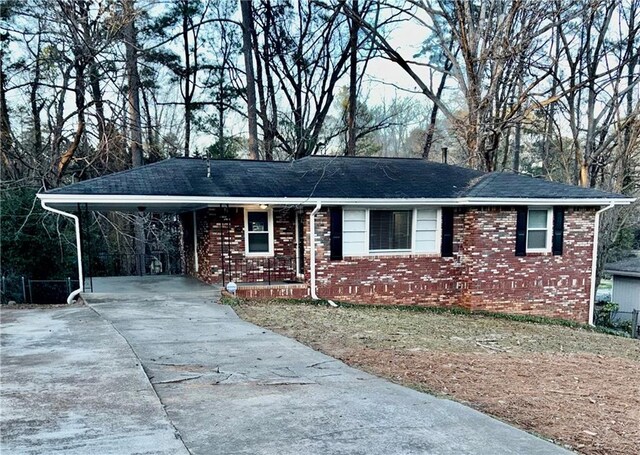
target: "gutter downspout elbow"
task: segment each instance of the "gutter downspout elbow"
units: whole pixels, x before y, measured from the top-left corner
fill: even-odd
[[[319,299],[316,293],[316,272],[315,268],[316,264],[316,255],[315,232],[315,216],[322,207],[321,201],[318,201],[315,207],[311,213],[309,218],[310,222],[310,293],[312,300],[319,300]]]
[[[589,325],[594,326],[594,310],[595,304],[596,282],[597,261],[598,255],[599,232],[600,222],[600,215],[604,212],[614,207],[615,205],[614,201],[610,201],[608,206],[604,207],[596,212],[595,216],[593,245],[592,258],[592,265],[590,289],[589,321]]]
[[[41,199],[41,204],[42,208],[53,213],[67,217],[72,218],[75,224],[75,229],[77,249],[78,274],[79,280],[79,288],[70,293],[67,299],[67,304],[71,304],[76,297],[82,292],[84,291],[84,280],[82,262],[81,240],[80,227],[80,223],[78,217],[74,214],[55,209],[46,205],[45,201]]]

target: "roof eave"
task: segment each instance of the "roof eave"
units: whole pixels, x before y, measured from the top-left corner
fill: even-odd
[[[156,205],[187,204],[197,206],[217,205],[221,204],[240,205],[265,204],[300,205],[316,205],[318,201],[326,205],[394,205],[398,206],[413,205],[489,206],[504,206],[523,205],[546,206],[550,205],[585,206],[626,205],[634,202],[636,198],[477,198],[331,198],[313,197],[225,197],[191,196],[143,195],[80,194],[42,193],[37,196],[48,204],[60,205],[83,204],[118,206],[129,208],[135,206],[144,206],[149,209]]]
[[[628,271],[624,271],[612,269],[609,269],[605,267],[604,272],[609,274],[612,275],[618,276],[633,277],[640,278],[640,272]]]

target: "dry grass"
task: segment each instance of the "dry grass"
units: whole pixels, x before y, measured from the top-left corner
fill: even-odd
[[[640,342],[585,330],[552,325],[527,323],[481,316],[410,312],[389,308],[331,308],[307,304],[243,302],[235,309],[245,319],[291,337],[347,363],[405,385],[463,402],[522,428],[542,435],[586,454],[637,454],[640,446]]]

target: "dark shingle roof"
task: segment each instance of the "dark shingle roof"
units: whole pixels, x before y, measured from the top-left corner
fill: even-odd
[[[615,274],[615,272],[619,272],[636,274],[640,275],[640,257],[630,257],[613,263],[605,264],[605,270],[610,273]]]
[[[594,198],[613,199],[625,196],[592,189],[582,188],[509,173],[483,173],[472,169],[415,159],[359,157],[325,157],[315,156],[289,162],[276,162],[241,160],[211,160],[211,177],[207,177],[207,161],[199,158],[176,158],[81,182],[48,192],[54,194],[152,195],[228,197],[251,197],[372,198],[459,198],[463,197],[486,198]]]

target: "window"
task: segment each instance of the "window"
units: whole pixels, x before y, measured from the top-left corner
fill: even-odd
[[[246,251],[247,255],[269,255],[273,254],[272,215],[271,211],[259,211],[247,210],[245,213],[245,233]]]
[[[371,254],[422,253],[439,253],[441,230],[440,223],[440,209],[436,208],[400,209],[343,208],[343,224],[342,241],[344,256],[359,256]]]
[[[411,250],[412,211],[404,210],[400,211],[384,210],[370,210],[369,219],[369,251],[376,251],[401,250]]]
[[[527,252],[546,252],[550,251],[551,241],[551,231],[550,227],[552,218],[550,209],[544,208],[545,209],[536,208],[534,209],[529,209],[527,219],[526,248]]]

